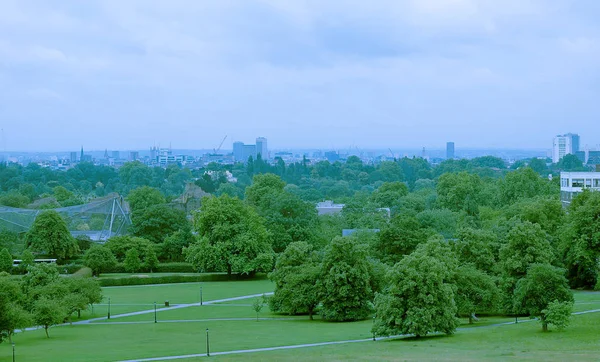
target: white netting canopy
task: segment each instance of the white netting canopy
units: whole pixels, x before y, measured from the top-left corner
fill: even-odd
[[[128,209],[123,203],[123,199],[118,195],[114,194],[107,197],[95,199],[86,204],[74,206],[51,209],[57,212],[65,219],[68,228],[73,236],[85,235],[96,241],[104,241],[112,236],[121,235],[126,232],[127,228],[131,223]],[[36,209],[25,209],[0,206],[0,229],[5,229],[19,233],[26,232],[30,229],[36,217],[46,210]]]

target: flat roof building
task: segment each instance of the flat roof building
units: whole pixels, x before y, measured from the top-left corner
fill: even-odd
[[[565,207],[569,205],[574,197],[581,193],[584,189],[588,189],[592,191],[600,191],[600,172],[560,172],[561,202]]]

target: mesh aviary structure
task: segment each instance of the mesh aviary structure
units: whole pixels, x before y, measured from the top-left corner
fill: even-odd
[[[128,209],[119,195],[110,195],[110,196],[93,200],[86,204],[68,207],[58,208],[52,209],[60,214],[64,218],[71,233],[75,237],[81,235],[85,235],[94,241],[102,242],[113,236],[125,234],[131,222]],[[7,229],[11,231],[19,233],[26,232],[30,229],[37,216],[46,210],[40,209],[25,209],[0,206],[0,229]]]

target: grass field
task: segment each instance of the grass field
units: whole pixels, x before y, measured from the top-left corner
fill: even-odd
[[[206,329],[209,328],[212,359],[224,361],[298,360],[303,361],[329,360],[334,361],[359,360],[369,361],[424,360],[504,360],[509,359],[546,361],[551,360],[599,360],[600,312],[574,316],[570,327],[566,331],[542,333],[538,322],[522,319],[520,324],[498,325],[515,319],[499,317],[484,317],[474,325],[463,324],[453,336],[435,336],[418,339],[411,338],[371,341],[371,320],[349,323],[330,323],[319,320],[309,321],[306,316],[291,317],[272,314],[265,305],[258,321],[251,306],[253,298],[157,312],[159,322],[155,324],[153,313],[51,328],[50,339],[46,339],[43,330],[29,331],[15,336],[18,361],[109,361],[206,353]],[[111,310],[113,317],[122,311],[152,309],[153,301],[169,300],[172,305],[199,302],[199,283],[105,288],[104,294],[111,297]],[[265,293],[273,290],[273,285],[268,280],[202,283],[204,301]],[[216,352],[338,341],[345,340],[367,340],[362,342],[293,349],[217,356]],[[576,311],[600,309],[600,292],[576,292]],[[11,347],[5,343],[0,346],[0,361],[10,361]],[[105,315],[105,306],[95,307],[96,317]],[[119,307],[118,304],[133,304]],[[185,359],[191,361],[204,358]],[[91,317],[90,312],[83,317]]]

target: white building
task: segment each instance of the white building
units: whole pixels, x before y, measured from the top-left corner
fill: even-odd
[[[565,155],[570,154],[574,154],[579,151],[579,147],[580,141],[579,135],[569,133],[564,135],[558,135],[553,139],[552,160],[553,163],[558,163]]]
[[[571,200],[585,189],[589,189],[593,191],[600,191],[600,172],[560,172],[561,192],[561,201],[564,206],[568,206],[571,202]]]
[[[258,137],[256,140],[256,155],[260,154],[262,159],[264,160],[268,160],[269,156],[267,146],[267,139],[263,137]]]

